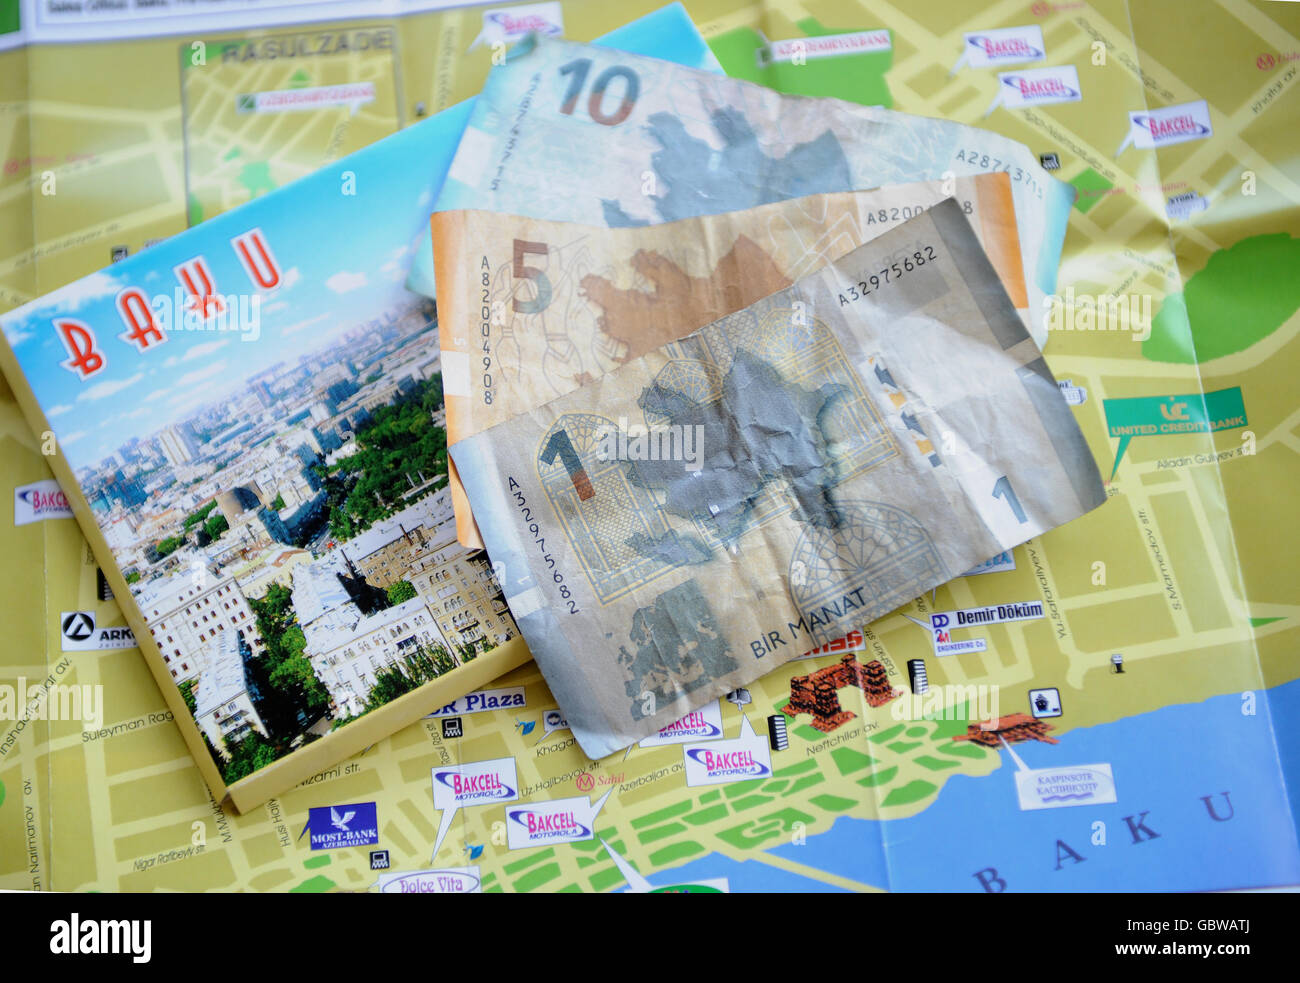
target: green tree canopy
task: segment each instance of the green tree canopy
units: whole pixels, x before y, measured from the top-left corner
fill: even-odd
[[[390,603],[395,606],[415,598],[417,596],[417,592],[413,585],[407,580],[399,580],[388,587],[387,592]]]

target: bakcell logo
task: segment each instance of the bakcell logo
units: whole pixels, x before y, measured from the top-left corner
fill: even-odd
[[[1132,144],[1140,149],[1153,149],[1193,140],[1203,139],[1214,135],[1206,100],[1199,101],[1147,111],[1129,112],[1129,131],[1116,153],[1116,157]]]
[[[1013,72],[999,73],[999,93],[990,107],[989,114],[1000,104],[1012,109],[1038,105],[1078,101],[1082,99],[1077,72],[1074,66],[1057,66]]]
[[[687,755],[703,766],[709,778],[732,777],[760,777],[770,774],[770,768],[757,761],[751,751],[745,750],[722,752],[704,748],[692,748],[687,751]]]
[[[984,30],[965,33],[962,54],[953,70],[954,72],[965,64],[973,68],[978,68],[1015,63],[1044,60],[1046,56],[1041,27],[1036,24],[1018,27]]]
[[[507,810],[507,818],[525,829],[529,838],[539,840],[561,838],[588,837],[592,830],[579,822],[572,811],[552,812],[541,812],[529,807],[519,809]]]
[[[689,742],[702,739],[707,740],[721,737],[723,733],[720,703],[716,700],[695,711],[690,712],[660,729],[656,734],[644,739],[640,743],[642,747],[651,747]]]
[[[54,480],[45,480],[15,488],[14,526],[18,526],[54,518],[70,518],[74,516],[66,496]]]
[[[1000,75],[1001,82],[1015,91],[1023,102],[1040,101],[1056,101],[1074,99],[1080,96],[1079,91],[1064,83],[1059,76],[1050,76],[1035,78],[1020,74]]]
[[[1154,143],[1171,142],[1181,139],[1192,139],[1208,135],[1212,132],[1210,127],[1197,121],[1191,114],[1183,114],[1171,117],[1161,117],[1149,115],[1135,115],[1134,123],[1148,131]]]
[[[517,796],[517,791],[504,781],[500,773],[494,771],[475,774],[463,774],[458,771],[436,771],[433,778],[447,787],[460,805],[469,804],[481,801],[511,799]]]
[[[557,799],[542,803],[526,804],[506,809],[507,842],[511,850],[522,849],[551,844],[592,839],[597,816],[614,789],[610,788],[600,799],[593,803],[585,796]]]
[[[721,735],[721,729],[706,719],[703,713],[696,710],[687,714],[663,728],[659,732],[660,736],[716,737]]]
[[[986,61],[1023,61],[1041,59],[1045,54],[1042,49],[1026,42],[1023,37],[1012,37],[1001,39],[985,35],[968,35],[966,38],[967,44],[978,50]]]

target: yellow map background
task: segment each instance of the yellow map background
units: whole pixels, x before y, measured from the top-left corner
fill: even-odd
[[[500,841],[501,807],[462,811],[437,858],[429,769],[442,763],[514,756],[524,801],[582,795],[579,776],[592,775],[594,799],[618,778],[596,832],[656,885],[672,884],[671,867],[711,853],[757,862],[840,889],[880,888],[779,857],[764,848],[827,830],[837,817],[902,817],[926,808],[953,774],[983,776],[1002,766],[1000,754],[950,742],[966,720],[896,725],[886,708],[870,710],[848,689],[840,697],[860,718],[829,736],[792,721],[789,750],[774,753],[772,780],[688,790],[677,771],[681,748],[642,749],[591,764],[562,731],[539,743],[541,713],[554,705],[533,665],[494,685],[525,685],[527,710],[464,715],[465,737],[443,742],[437,720],[412,726],[318,780],[242,817],[216,811],[173,725],[149,720],[163,705],[136,651],[62,654],[57,638],[60,611],[95,610],[101,624],[123,624],[114,604],[95,600],[94,567],[71,519],[15,528],[7,506],[0,524],[6,622],[0,682],[40,678],[68,658],[62,680],[104,685],[110,736],[87,742],[76,724],[34,722],[0,763],[0,887],[75,890],[219,889],[362,890],[376,882],[364,849],[313,853],[297,839],[311,806],[375,800],[393,871],[479,865],[486,889],[617,889],[626,879],[598,841],[512,852]],[[1066,713],[1051,722],[1068,748],[1069,731],[1174,704],[1277,685],[1300,677],[1295,592],[1300,541],[1289,507],[1300,478],[1300,413],[1294,396],[1300,314],[1238,353],[1187,363],[1153,361],[1127,331],[1054,331],[1045,354],[1055,374],[1088,392],[1075,414],[1106,475],[1118,444],[1107,432],[1102,400],[1242,388],[1255,450],[1248,454],[1242,430],[1134,439],[1099,511],[1015,550],[1016,570],[960,579],[873,625],[867,656],[888,659],[895,685],[906,687],[905,661],[924,656],[932,683],[993,683],[1003,688],[1002,713],[1023,712],[1029,688],[1058,686]],[[1061,265],[1061,285],[1082,294],[1149,294],[1154,313],[1216,254],[1253,235],[1300,232],[1300,101],[1293,92],[1300,53],[1300,5],[1239,0],[1190,5],[1167,0],[992,4],[688,0],[686,6],[708,39],[754,27],[773,40],[802,37],[809,17],[831,30],[891,29],[894,49],[886,80],[894,108],[986,126],[1062,160],[1057,176],[1080,186]],[[131,248],[186,227],[179,91],[156,81],[176,77],[177,38],[95,45],[43,46],[0,54],[0,76],[17,100],[0,107],[0,139],[9,158],[45,161],[2,176],[0,220],[33,236],[0,261],[0,301],[8,308],[105,265],[112,244]],[[398,22],[403,121],[422,98],[431,112],[473,93],[489,66],[487,50],[464,53],[480,24],[480,10],[411,16]],[[966,31],[1039,23],[1051,65],[1076,65],[1083,101],[984,114],[995,97],[997,69],[953,69]],[[985,653],[935,658],[923,621],[929,612],[1025,600],[1052,601],[1059,616],[960,633],[988,639]],[[1155,151],[1118,148],[1128,131],[1128,112],[1206,99],[1214,118],[1214,136]],[[49,476],[8,391],[0,399],[0,461],[15,486]],[[754,685],[746,712],[757,731],[788,695],[790,677],[837,661],[829,656],[785,666]],[[589,38],[656,4],[565,3],[566,35]],[[1192,191],[1209,199],[1209,209],[1171,223],[1166,198]],[[207,840],[203,851],[161,862],[194,843],[196,822]],[[726,736],[737,735],[738,709],[723,703]],[[41,170],[55,171],[58,193],[40,195]],[[1110,673],[1112,653],[1124,655],[1125,676]],[[120,81],[109,89],[81,81],[107,75]],[[1171,605],[1157,550],[1180,602]]]

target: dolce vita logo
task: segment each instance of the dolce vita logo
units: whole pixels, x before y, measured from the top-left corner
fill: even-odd
[[[1048,332],[1067,331],[1121,331],[1131,333],[1134,341],[1143,342],[1151,335],[1151,297],[1145,294],[1101,295],[1078,293],[1071,287],[1062,295],[1050,295],[1043,298],[1044,324]]]

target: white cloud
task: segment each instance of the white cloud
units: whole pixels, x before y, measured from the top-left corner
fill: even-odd
[[[72,283],[49,295],[50,306],[57,306],[60,310],[74,311],[88,303],[114,295],[123,288],[123,283],[102,270]]]
[[[351,272],[341,271],[328,278],[325,282],[326,287],[332,291],[342,294],[366,286],[368,282],[365,272]]]
[[[226,360],[221,360],[205,367],[182,375],[176,382],[173,388],[183,389],[196,383],[204,381],[222,373],[227,365]]]
[[[202,357],[220,349],[229,344],[230,340],[229,338],[216,341],[203,343],[188,348],[180,361],[187,361]]]
[[[28,340],[35,336],[35,331],[24,329],[21,324],[13,324],[11,325],[6,325],[4,329],[5,335],[11,347],[16,348]]]
[[[136,383],[144,377],[144,372],[139,372],[134,375],[122,380],[109,380],[95,384],[79,394],[76,402],[94,401],[110,397]]]
[[[70,404],[59,404],[49,408],[46,413],[47,418],[53,418],[71,411],[74,407]]]
[[[325,312],[312,318],[300,321],[281,330],[280,335],[284,337],[297,333],[328,319],[329,315]]]
[[[285,271],[282,277],[282,283],[279,289],[284,290],[290,289],[298,283],[301,277],[299,269],[295,266]]]
[[[71,433],[58,438],[61,443],[65,446],[69,445],[87,436],[87,431],[75,431]]]

